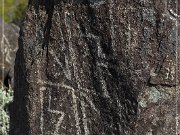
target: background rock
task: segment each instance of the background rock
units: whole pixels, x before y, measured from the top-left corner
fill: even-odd
[[[1,43],[0,50],[0,81],[6,85],[8,87],[11,85],[13,88],[14,69],[15,58],[17,49],[18,49],[18,41],[19,31],[19,27],[13,24],[9,23],[4,23],[4,27],[2,20],[0,23],[0,30],[1,28],[0,35],[0,39]],[[12,83],[10,84],[8,83]]]
[[[134,135],[176,135],[179,131],[178,123],[179,103],[178,99],[179,83],[179,22],[179,2],[171,0],[133,0],[129,1],[125,0],[98,0],[94,1],[88,0],[60,0],[56,0],[49,2],[31,0],[21,31],[18,54],[17,54],[15,68],[15,88],[14,107],[11,122],[11,135],[29,134],[34,135],[40,134],[47,135],[54,135],[58,134],[65,135]]]

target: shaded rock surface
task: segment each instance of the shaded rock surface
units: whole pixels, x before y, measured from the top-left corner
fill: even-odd
[[[0,47],[0,82],[2,82],[5,86],[9,87],[10,84],[12,88],[13,87],[14,69],[15,58],[17,49],[18,49],[18,41],[19,31],[19,27],[13,24],[9,23],[4,23],[3,25],[3,20],[0,20],[0,42],[1,40]]]
[[[20,33],[19,48],[16,59],[15,68],[15,94],[13,106],[13,112],[11,115],[11,135],[98,135],[176,135],[179,131],[178,123],[179,103],[178,99],[179,83],[179,38],[180,4],[173,0],[73,0],[53,0],[50,2],[30,0],[29,5],[23,25]]]

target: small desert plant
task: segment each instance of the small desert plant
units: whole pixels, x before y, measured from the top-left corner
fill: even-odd
[[[11,90],[4,90],[4,88],[0,88],[0,135],[8,135],[9,129],[9,121],[10,119],[8,110],[6,106],[11,102],[12,102],[13,98],[13,91]]]

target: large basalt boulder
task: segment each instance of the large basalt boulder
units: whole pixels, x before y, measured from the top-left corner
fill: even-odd
[[[19,31],[19,27],[13,24],[9,23],[3,23],[3,20],[0,20],[0,30],[1,28],[0,35],[0,39],[1,43],[0,50],[0,82],[7,87],[11,86],[12,87],[13,87],[14,69],[15,58],[17,49],[18,49],[18,41]]]
[[[23,25],[20,34],[19,51],[18,49],[15,66],[15,94],[13,106],[13,112],[11,115],[11,135],[170,135],[174,135],[180,132],[178,122],[179,111],[178,107],[179,103],[178,99],[179,83],[179,39],[180,3],[172,0],[84,0],[63,0],[41,1],[30,0],[29,5]]]

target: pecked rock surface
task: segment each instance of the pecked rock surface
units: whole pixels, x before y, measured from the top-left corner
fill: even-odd
[[[179,43],[180,36],[179,32],[180,10],[180,4],[173,0],[85,0],[53,0],[50,2],[30,0],[29,5],[23,25],[20,32],[19,47],[17,54],[15,65],[15,94],[13,106],[13,110],[11,114],[11,135],[170,135],[175,135],[180,132],[178,123],[179,113]]]
[[[18,41],[19,31],[19,27],[13,24],[9,23],[4,23],[4,26],[3,24],[3,20],[0,19],[0,53],[0,83],[2,83],[6,86],[9,87],[10,84],[12,88],[13,87],[14,69],[15,58],[17,49],[18,49]]]

